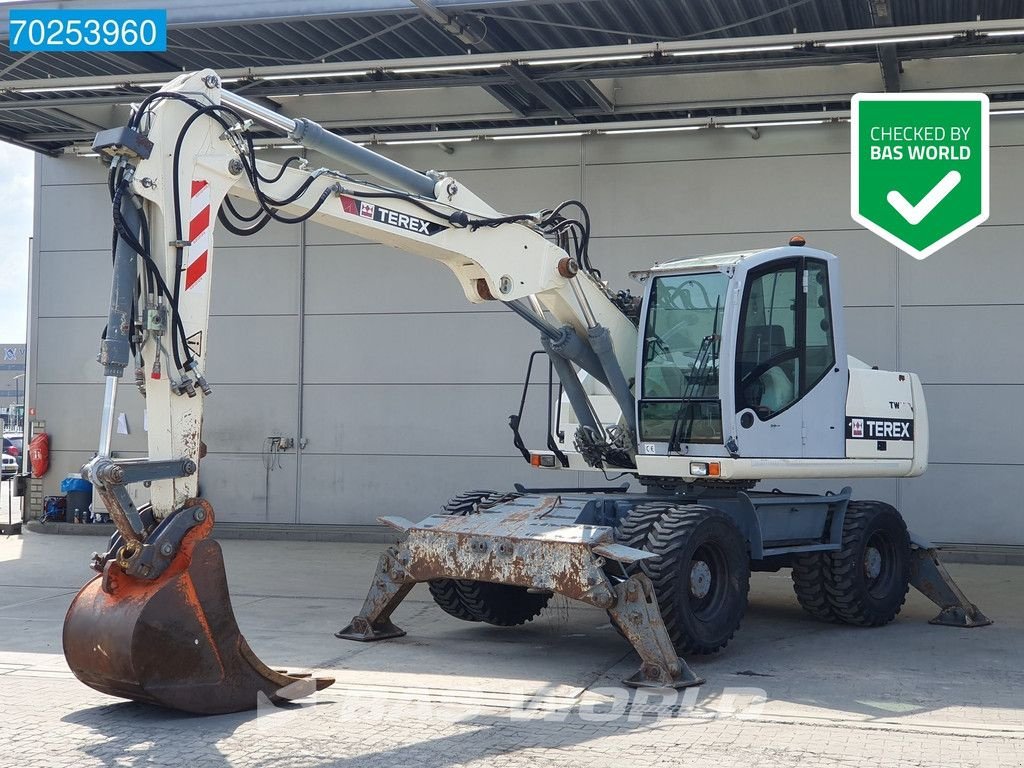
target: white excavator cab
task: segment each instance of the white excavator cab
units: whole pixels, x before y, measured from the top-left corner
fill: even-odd
[[[724,254],[664,263],[633,275],[646,284],[641,315],[642,328],[637,357],[638,468],[643,475],[754,480],[777,476],[782,470],[786,477],[907,476],[923,473],[927,460],[927,424],[921,385],[914,374],[874,370],[846,353],[838,259],[832,254],[803,246],[800,238],[788,247]]]

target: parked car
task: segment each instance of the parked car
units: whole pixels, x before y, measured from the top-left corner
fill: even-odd
[[[19,457],[23,449],[23,437],[22,433],[8,433],[3,435],[3,447],[2,451],[4,455],[9,455],[15,457]]]
[[[12,456],[5,453],[0,457],[0,461],[2,461],[2,472],[0,475],[4,480],[18,473],[19,469],[19,463],[17,459]]]

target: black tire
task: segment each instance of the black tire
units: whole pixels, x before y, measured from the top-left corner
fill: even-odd
[[[623,545],[639,549],[645,549],[648,536],[655,522],[665,513],[675,507],[673,503],[659,502],[647,502],[636,506],[624,517],[614,533],[616,542]]]
[[[651,579],[665,625],[679,655],[714,653],[726,646],[739,626],[746,608],[749,589],[750,563],[745,539],[731,517],[712,507],[692,504],[666,508],[650,525],[644,549],[660,556],[640,561],[641,568]]]
[[[840,620],[832,606],[825,583],[826,573],[830,569],[831,553],[814,552],[795,555],[791,573],[794,591],[802,608],[812,616],[824,622],[835,623]]]
[[[466,580],[440,579],[428,582],[429,591],[436,604],[451,616],[464,621],[486,623],[498,626],[517,626],[532,620],[548,603],[551,595],[531,593],[524,587]],[[445,514],[465,516],[476,513],[512,496],[492,491],[468,491],[454,497],[443,507]]]
[[[839,620],[857,626],[879,626],[889,623],[899,614],[908,593],[911,571],[911,545],[905,522],[899,512],[888,504],[876,501],[858,501],[849,503],[844,522],[841,550],[830,555],[830,564],[825,574],[825,586],[831,607]]]

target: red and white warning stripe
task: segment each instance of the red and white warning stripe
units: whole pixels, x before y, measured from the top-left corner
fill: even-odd
[[[207,270],[209,255],[211,227],[210,188],[207,180],[192,180],[191,185],[191,215],[188,238],[191,244],[188,250],[188,262],[185,275],[185,290],[190,289],[204,276]]]

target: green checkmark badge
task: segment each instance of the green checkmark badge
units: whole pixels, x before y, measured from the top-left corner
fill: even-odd
[[[989,215],[989,126],[988,99],[984,94],[954,93],[946,94],[856,94],[851,103],[851,214],[854,220],[916,258],[923,259],[985,221]]]

